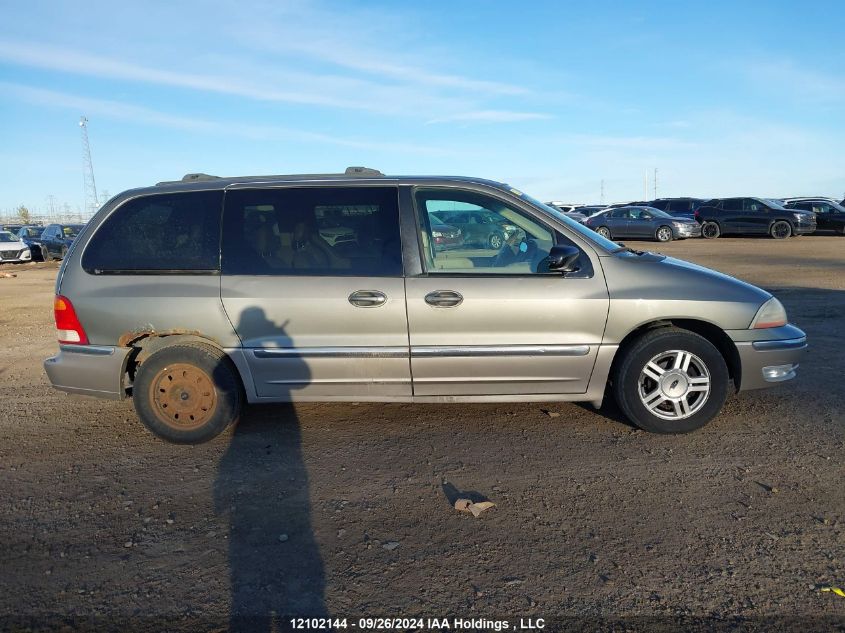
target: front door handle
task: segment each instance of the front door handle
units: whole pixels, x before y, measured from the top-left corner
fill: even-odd
[[[358,290],[349,295],[348,299],[351,304],[357,307],[377,307],[386,303],[387,297],[383,292],[374,290]]]
[[[437,290],[430,293],[425,296],[425,302],[434,307],[454,307],[460,305],[463,300],[463,296],[459,292],[448,290]]]

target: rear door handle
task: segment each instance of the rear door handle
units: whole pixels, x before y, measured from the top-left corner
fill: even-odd
[[[463,300],[463,296],[459,292],[448,290],[436,290],[426,295],[424,299],[426,303],[434,307],[454,307],[460,305]]]
[[[386,303],[387,297],[383,292],[374,290],[358,290],[349,295],[348,299],[351,304],[357,307],[377,307]]]

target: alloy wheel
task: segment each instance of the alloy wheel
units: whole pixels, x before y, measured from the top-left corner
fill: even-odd
[[[711,381],[710,374],[704,362],[696,355],[684,350],[670,350],[655,355],[643,368],[638,379],[638,394],[643,405],[654,415],[666,420],[682,420],[690,417],[700,410],[707,400],[711,390]]]

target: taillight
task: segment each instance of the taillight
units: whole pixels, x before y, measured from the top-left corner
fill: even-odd
[[[77,316],[70,300],[62,295],[56,295],[54,302],[54,314],[59,343],[76,344],[88,345],[88,339],[83,327]]]

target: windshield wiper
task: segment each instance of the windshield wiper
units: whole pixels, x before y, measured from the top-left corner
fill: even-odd
[[[626,246],[624,244],[611,251],[611,254],[615,254],[625,252],[629,252],[633,253],[637,255],[643,255],[647,251],[642,251],[636,250]]]

